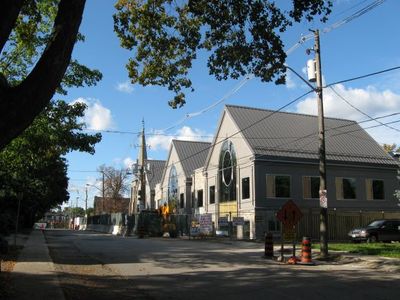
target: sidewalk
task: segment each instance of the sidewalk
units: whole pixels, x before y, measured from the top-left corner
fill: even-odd
[[[12,279],[14,292],[13,299],[22,299],[37,300],[35,299],[48,300],[53,299],[64,300],[65,298],[60,286],[58,278],[52,261],[49,255],[48,248],[43,233],[39,230],[33,230],[25,244],[12,273]]]

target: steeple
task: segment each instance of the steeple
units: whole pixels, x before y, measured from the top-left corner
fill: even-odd
[[[143,118],[142,123],[142,128],[140,146],[138,156],[138,165],[140,168],[145,166],[146,165],[147,157],[146,143],[145,136],[145,123]]]

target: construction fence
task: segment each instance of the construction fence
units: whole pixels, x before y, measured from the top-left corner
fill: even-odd
[[[214,223],[210,224],[209,234],[203,235],[197,230],[199,226],[199,216],[187,214],[170,214],[167,219],[154,211],[143,211],[138,214],[129,215],[121,213],[115,213],[88,217],[88,228],[101,227],[114,227],[119,226],[121,229],[121,234],[136,234],[141,237],[147,236],[151,237],[161,236],[167,231],[170,237],[185,236],[199,236],[203,237],[212,236],[221,236],[244,239],[250,239],[250,220],[245,220],[244,224],[240,229],[242,232],[238,234],[239,227],[233,225],[232,222],[228,222],[225,227],[216,228]],[[351,229],[369,224],[372,221],[378,219],[400,219],[400,211],[396,212],[390,211],[338,211],[334,209],[328,209],[328,239],[331,241],[345,241],[349,239],[347,234]],[[319,240],[320,236],[320,213],[319,209],[310,209],[308,210],[302,210],[303,215],[295,229],[297,240],[301,240],[303,236],[309,237],[313,240]],[[263,239],[263,232],[272,232],[275,239],[279,239],[281,232],[281,224],[276,218],[276,212],[272,211],[258,212],[255,218],[255,225],[259,234],[253,238]]]

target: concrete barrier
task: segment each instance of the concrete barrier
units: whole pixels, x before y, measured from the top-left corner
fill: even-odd
[[[88,224],[85,229],[85,230],[89,230],[97,232],[107,233],[115,235],[120,235],[122,232],[123,226],[117,225],[110,225],[92,224]]]

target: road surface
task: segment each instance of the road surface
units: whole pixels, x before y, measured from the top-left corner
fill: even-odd
[[[60,230],[46,230],[45,234],[51,256],[54,262],[62,288],[67,299],[169,299],[178,300],[247,299],[251,300],[260,299],[333,299],[338,300],[353,299],[400,299],[400,260],[385,260],[349,258],[336,263],[320,263],[315,266],[285,265],[262,258],[263,252],[263,244],[250,242],[192,240],[153,238],[138,239],[133,237],[126,238],[91,232]]]

